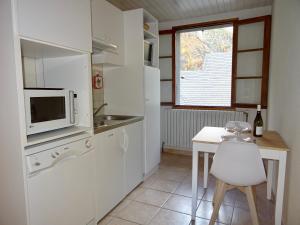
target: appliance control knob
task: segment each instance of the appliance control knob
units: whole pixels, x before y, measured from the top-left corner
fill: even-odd
[[[55,152],[55,153],[58,157],[60,154],[59,152]]]
[[[85,143],[85,145],[87,148],[91,148],[92,146],[92,144],[90,140],[86,140]]]
[[[57,156],[53,153],[52,152],[51,156],[54,160],[56,157]]]

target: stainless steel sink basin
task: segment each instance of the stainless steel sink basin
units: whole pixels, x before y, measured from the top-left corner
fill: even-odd
[[[94,118],[94,127],[96,128],[108,126],[115,125],[123,121],[128,120],[136,117],[132,116],[116,115],[100,115]]]
[[[127,120],[133,118],[134,118],[134,116],[130,116],[118,115],[100,115],[96,117],[96,120],[104,121],[119,120]]]

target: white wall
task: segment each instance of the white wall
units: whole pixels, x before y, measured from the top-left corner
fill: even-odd
[[[274,4],[273,13],[271,56],[270,81],[269,98],[269,108],[268,113],[269,129],[277,130],[284,139],[291,150],[288,155],[287,186],[286,199],[287,197],[287,207],[284,208],[287,210],[286,221],[286,225],[298,225],[300,220],[300,196],[299,192],[300,188],[300,177],[299,175],[300,169],[300,100],[300,28],[299,24],[300,18],[300,0],[291,0],[285,1],[279,0],[275,0]]]
[[[236,18],[244,19],[254,17],[266,15],[270,15],[272,13],[272,9],[271,5],[266,7],[262,7],[244,10],[227,13],[220,14],[207,16],[203,17],[194,18],[181,20],[171,21],[159,23],[159,30],[163,30],[170,29],[174,26],[197,23],[219,20],[225,19]]]

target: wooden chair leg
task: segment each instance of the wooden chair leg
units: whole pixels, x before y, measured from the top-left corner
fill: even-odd
[[[253,225],[259,225],[259,223],[256,209],[255,202],[253,194],[253,190],[251,186],[247,186],[249,187],[245,187],[245,190],[249,206],[250,210],[251,217],[252,219]]]
[[[220,181],[219,180],[217,195],[216,193],[215,204],[213,210],[213,212],[210,220],[209,225],[213,225],[215,222],[217,218],[219,211],[221,205],[223,201],[226,189],[226,184],[224,182]]]
[[[216,185],[214,194],[212,203],[214,207],[216,201],[216,197],[219,190],[219,184],[220,182],[217,178],[216,181]]]
[[[252,186],[252,191],[255,204],[256,206],[256,186]]]

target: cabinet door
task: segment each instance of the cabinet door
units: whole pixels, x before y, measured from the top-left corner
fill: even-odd
[[[92,16],[92,35],[94,39],[101,41],[107,44],[113,44],[118,46],[117,50],[112,52],[102,52],[98,57],[97,54],[93,58],[94,63],[109,63],[117,65],[121,65],[124,64],[124,33],[123,16],[123,12],[105,0],[91,0]]]
[[[95,152],[92,150],[79,157],[75,158],[67,158],[62,161],[58,162],[55,166],[40,172],[28,178],[28,195],[30,219],[30,224],[33,225],[55,225],[80,225],[87,224],[94,219],[94,189],[93,185],[94,179]]]
[[[90,0],[18,0],[18,14],[19,32],[22,36],[56,44],[59,45],[91,52],[92,48],[91,33],[91,23]]]
[[[118,129],[108,131],[95,135],[96,143],[96,208],[96,219],[99,220],[118,204],[124,196],[124,153],[120,146],[120,140],[119,133]]]
[[[126,150],[125,170],[126,172],[125,179],[126,194],[130,192],[141,182],[142,182],[143,176],[143,160],[142,156],[143,142],[143,121],[135,123],[126,126],[121,129],[121,134],[122,132],[125,137],[124,138],[124,147]]]

